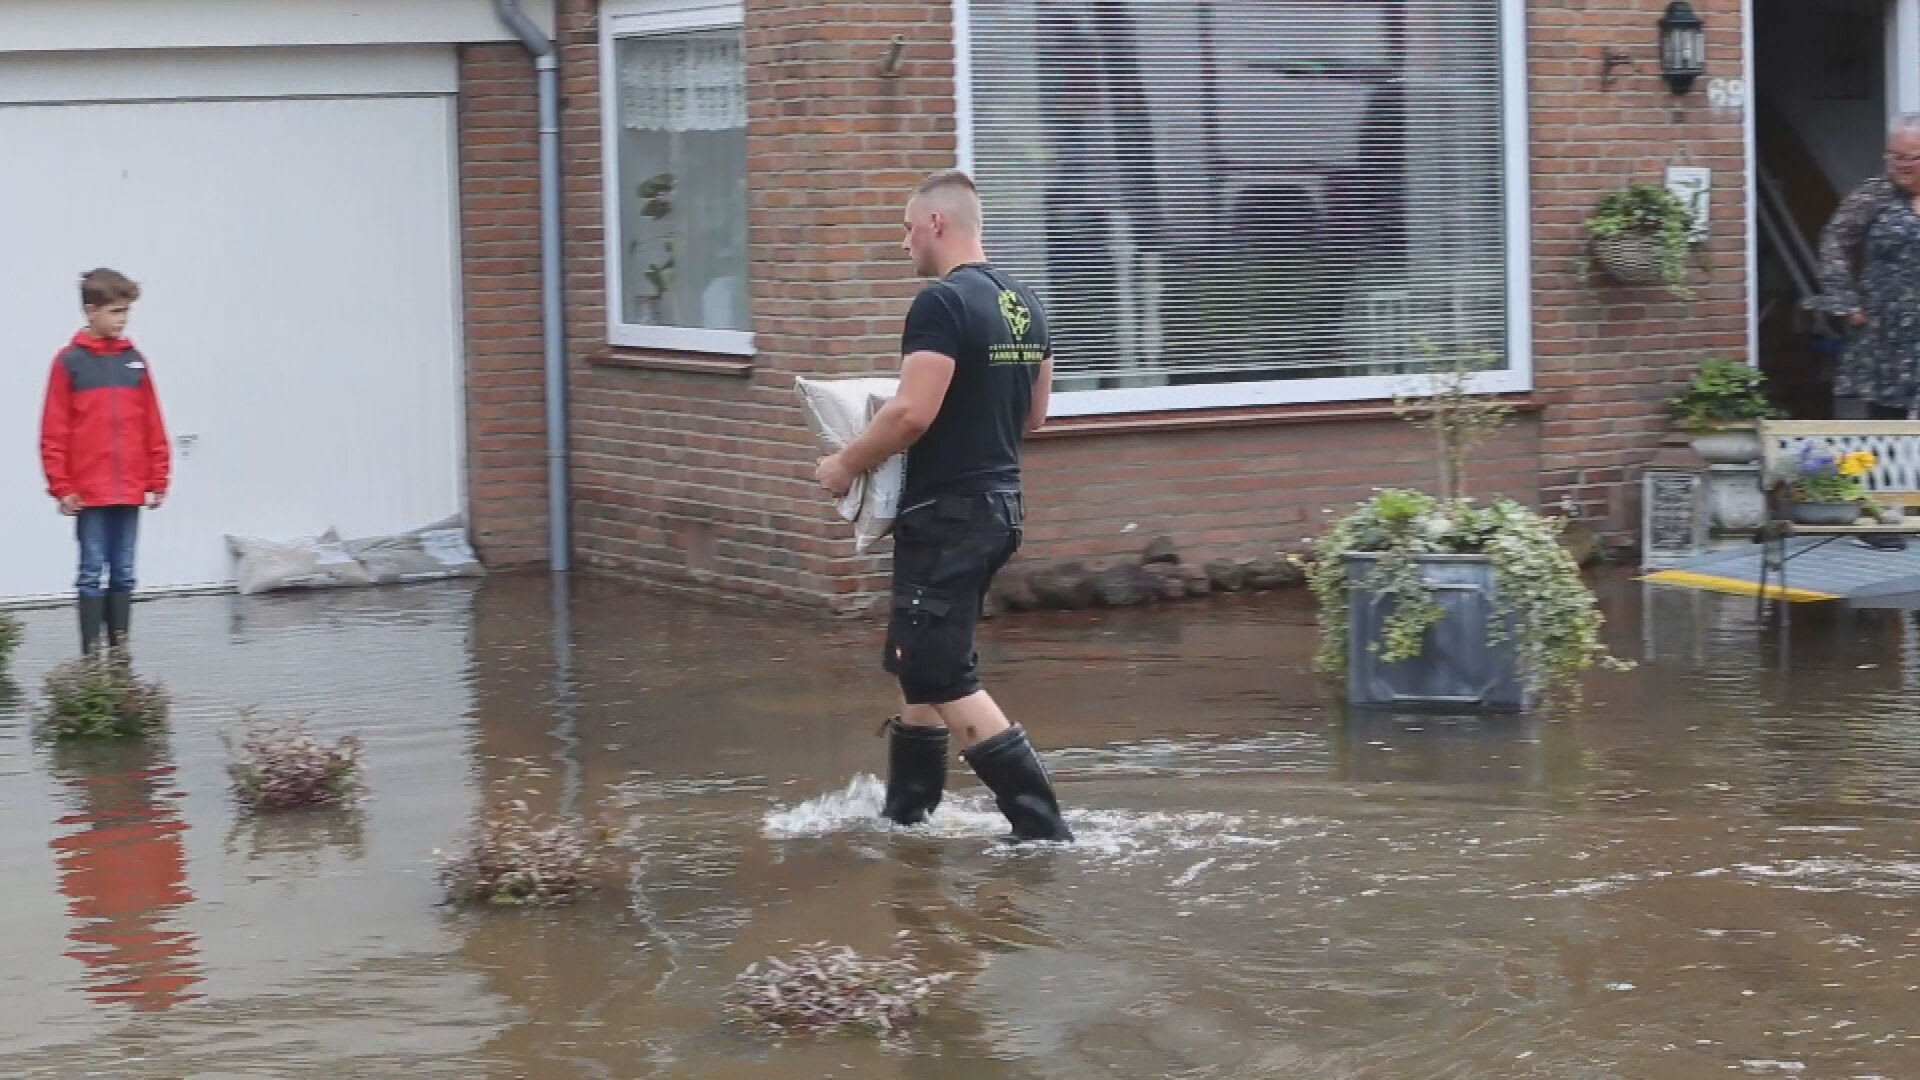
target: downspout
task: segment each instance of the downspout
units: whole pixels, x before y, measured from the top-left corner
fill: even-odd
[[[550,566],[557,573],[571,569],[570,503],[568,480],[568,395],[565,342],[561,216],[560,136],[558,64],[554,43],[520,8],[518,0],[493,0],[499,20],[512,31],[533,58],[537,74],[539,179],[545,410]]]

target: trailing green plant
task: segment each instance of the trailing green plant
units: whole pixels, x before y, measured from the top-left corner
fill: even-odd
[[[362,791],[362,759],[360,742],[352,736],[342,737],[330,747],[311,735],[299,721],[264,722],[247,713],[246,730],[234,752],[236,759],[229,767],[234,797],[248,811],[263,812],[338,806],[351,802]]]
[[[1661,280],[1673,295],[1690,299],[1694,293],[1686,286],[1686,262],[1694,221],[1692,212],[1683,200],[1660,184],[1636,184],[1602,195],[1593,215],[1586,219],[1585,228],[1594,240],[1641,237],[1651,240],[1655,246]]]
[[[123,650],[103,649],[62,665],[48,675],[45,686],[47,728],[56,739],[139,739],[165,729],[169,705],[167,693],[158,683],[135,675]]]
[[[512,801],[493,808],[477,822],[464,851],[440,861],[440,879],[450,901],[459,904],[482,904],[498,906],[548,906],[568,903],[599,887],[608,868],[606,854],[613,837],[610,829],[592,826],[576,815],[550,820],[536,818],[524,802]]]
[[[903,958],[867,958],[846,947],[821,942],[802,947],[786,957],[773,957],[750,966],[737,977],[725,1001],[729,1012],[737,1019],[776,1033],[819,1033],[866,1030],[887,1035],[922,1012],[926,1000],[943,983],[955,977],[950,973],[921,974],[911,960]]]
[[[0,611],[0,669],[4,669],[8,664],[12,655],[24,639],[24,626],[18,617],[8,612]]]
[[[1684,392],[1668,400],[1669,412],[1678,428],[1693,432],[1703,432],[1784,416],[1764,393],[1765,376],[1752,365],[1725,358],[1705,359]]]
[[[1421,654],[1428,631],[1444,616],[1419,565],[1420,556],[1472,554],[1488,556],[1496,585],[1489,631],[1493,644],[1513,643],[1521,670],[1538,692],[1543,705],[1579,699],[1581,674],[1596,666],[1622,670],[1632,666],[1611,656],[1601,638],[1604,617],[1574,558],[1559,541],[1563,523],[1506,498],[1481,505],[1468,498],[1444,500],[1416,491],[1383,489],[1334,522],[1318,542],[1308,581],[1317,599],[1322,636],[1315,667],[1331,676],[1345,673],[1350,615],[1350,588],[1369,590],[1390,599],[1382,639],[1368,645],[1385,663],[1409,660]],[[1371,570],[1354,579],[1346,555],[1366,552],[1376,556]]]

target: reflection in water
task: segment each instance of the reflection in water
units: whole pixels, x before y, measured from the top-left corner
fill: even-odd
[[[237,815],[225,841],[225,851],[249,862],[268,862],[274,872],[317,873],[323,862],[323,851],[332,850],[353,861],[365,857],[365,814],[356,807],[333,807],[285,813]]]
[[[586,580],[556,609],[545,578],[494,578],[483,586],[153,603],[154,661],[181,702],[165,759],[43,765],[0,718],[0,805],[36,810],[0,815],[0,987],[24,1011],[0,1013],[0,1060],[25,1077],[334,1076],[462,1080],[897,1078],[1594,1078],[1684,1080],[1761,1070],[1810,1076],[1915,1076],[1914,990],[1920,978],[1920,632],[1898,612],[1796,612],[1793,650],[1758,663],[1751,603],[1612,582],[1605,594],[1615,650],[1644,660],[1638,672],[1594,679],[1585,713],[1544,718],[1342,714],[1305,673],[1314,633],[1298,595],[1223,598],[1172,611],[1027,616],[990,625],[981,644],[1001,698],[1043,741],[1082,843],[1069,850],[1014,851],[993,844],[1004,821],[963,766],[930,827],[881,828],[874,723],[893,703],[871,671],[874,627],[697,606]],[[456,912],[437,907],[431,852],[453,844],[479,807],[508,798],[610,818],[621,832],[631,886],[558,911]],[[903,1038],[767,1041],[723,1022],[719,1002],[746,965],[817,940],[912,957],[925,969],[959,974]],[[367,737],[370,796],[356,813],[245,823],[234,818],[215,721],[243,704],[311,711],[316,734]],[[165,978],[203,977],[159,1023],[95,1007],[72,988],[164,997]],[[31,636],[19,678],[30,688],[68,638],[51,616]],[[109,957],[76,976],[57,946],[68,933],[75,953]]]
[[[1453,715],[1442,713],[1401,713],[1355,709],[1337,711],[1338,753],[1337,773],[1341,778],[1362,781],[1413,781],[1439,784],[1456,783],[1537,788],[1546,783],[1545,721],[1539,717],[1508,715]]]
[[[98,1002],[129,1005],[139,1011],[164,1011],[192,998],[191,989],[202,980],[195,963],[196,937],[180,927],[177,912],[194,899],[187,885],[182,835],[187,827],[174,807],[173,771],[156,748],[134,746],[55,751],[66,759],[58,767],[72,811],[57,822],[64,831],[50,840],[60,868],[60,892],[69,899],[71,956],[87,966],[86,994]]]

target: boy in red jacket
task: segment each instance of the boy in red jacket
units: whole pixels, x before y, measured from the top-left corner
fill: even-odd
[[[87,325],[54,359],[46,394],[41,433],[41,453],[49,491],[63,514],[77,518],[79,622],[83,652],[92,652],[104,626],[109,647],[125,647],[129,625],[140,507],[159,508],[168,490],[171,462],[168,439],[146,359],[124,335],[131,307],[141,294],[138,285],[115,270],[100,268],[83,275],[79,285]]]

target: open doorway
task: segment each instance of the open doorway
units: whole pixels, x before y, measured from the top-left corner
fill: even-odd
[[[1805,301],[1820,292],[1817,258],[1820,233],[1843,198],[1865,180],[1880,173],[1884,138],[1890,115],[1889,48],[1899,0],[1832,0],[1816,5],[1797,0],[1753,0],[1754,57],[1753,86],[1757,244],[1757,362],[1767,376],[1777,401],[1798,419],[1835,419],[1832,379],[1844,341],[1844,327],[1806,308]]]

